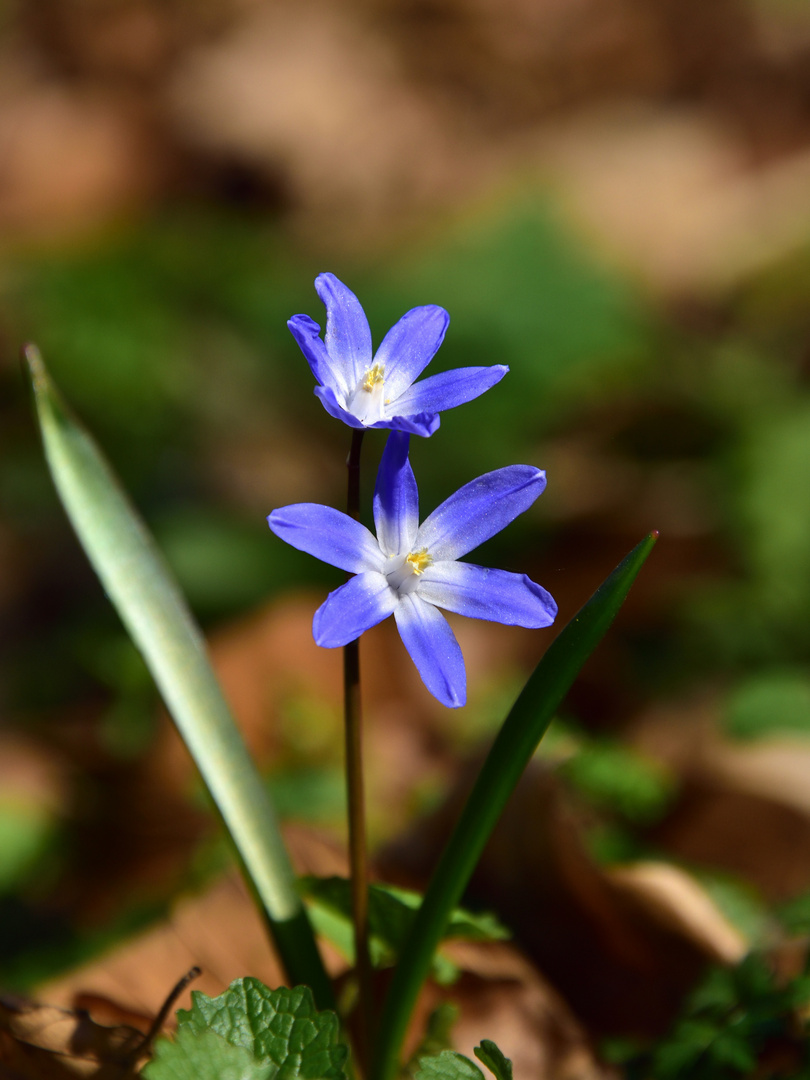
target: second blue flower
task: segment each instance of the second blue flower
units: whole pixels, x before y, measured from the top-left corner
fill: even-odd
[[[473,400],[499,381],[509,369],[504,365],[461,368],[437,374],[415,383],[435,354],[445,337],[449,319],[446,310],[434,304],[410,309],[388,332],[374,356],[368,320],[356,296],[335,276],[326,272],[317,277],[315,287],[328,312],[325,339],[320,338],[320,326],[306,314],[295,315],[287,322],[319,385],[314,390],[328,413],[355,428],[391,428],[429,437],[440,424],[439,412]]]

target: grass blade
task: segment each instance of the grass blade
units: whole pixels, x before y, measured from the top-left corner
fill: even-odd
[[[58,492],[77,535],[116,610],[143,657],[225,823],[268,918],[273,937],[293,985],[300,982],[311,986],[321,1007],[333,1005],[331,991],[305,911],[295,889],[294,876],[269,797],[235,723],[208,659],[203,637],[151,537],[94,441],[73,416],[51,381],[37,348],[27,345],[23,355],[29,371],[47,460]]]
[[[632,550],[557,637],[535,669],[504,722],[485,761],[463,811],[438,864],[400,956],[385,1003],[376,1046],[372,1080],[393,1080],[397,1073],[400,1049],[418,993],[427,975],[450,913],[458,904],[485,845],[507,801],[575,677],[612,622],[659,534],[653,532]]]

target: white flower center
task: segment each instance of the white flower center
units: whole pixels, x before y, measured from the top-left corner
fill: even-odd
[[[395,557],[390,560],[391,569],[387,571],[386,576],[389,584],[396,592],[401,594],[412,591],[417,587],[419,576],[432,564],[433,558],[425,547],[414,551],[403,557]]]
[[[367,370],[355,389],[348,402],[347,410],[365,425],[369,425],[384,419],[384,407],[386,403],[384,397],[384,366],[380,364],[375,364]]]

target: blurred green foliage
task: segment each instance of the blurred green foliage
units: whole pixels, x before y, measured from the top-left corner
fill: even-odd
[[[777,914],[780,922],[790,937],[810,937],[810,893],[803,893],[780,905]]]
[[[635,824],[646,824],[659,819],[670,803],[675,792],[675,779],[662,765],[617,742],[603,739],[583,741],[575,753],[561,764],[560,772],[585,798],[597,807],[610,809],[629,822]]]
[[[555,718],[537,751],[537,758],[550,762],[576,796],[585,817],[584,834],[590,855],[600,864],[613,864],[654,855],[645,836],[646,828],[659,821],[676,798],[678,791],[677,777],[659,762],[622,743],[618,738],[595,737],[571,721]]]
[[[58,823],[54,815],[39,803],[29,799],[2,794],[0,798],[0,893],[6,893],[29,878],[37,863],[52,846],[59,832]]]
[[[276,811],[281,819],[286,819],[341,826],[346,804],[345,780],[342,769],[335,767],[315,767],[287,768],[274,771],[268,782]]]
[[[766,669],[738,682],[729,696],[724,719],[726,731],[732,736],[743,739],[766,735],[778,732],[791,732],[810,735],[810,676],[804,670],[782,669]]]
[[[810,976],[805,972],[791,979],[778,979],[760,955],[752,953],[734,968],[713,968],[686,1001],[681,1015],[669,1033],[655,1047],[640,1053],[629,1044],[606,1046],[606,1056],[623,1065],[627,1080],[732,1080],[738,1077],[762,1077],[771,1080],[794,1078],[805,1080],[810,1074],[810,1060],[805,1019],[801,1011],[810,999]]]

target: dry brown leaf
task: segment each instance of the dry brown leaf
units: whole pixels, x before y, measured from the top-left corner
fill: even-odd
[[[33,81],[0,92],[0,223],[8,233],[50,238],[80,231],[138,204],[153,188],[159,169],[147,133],[128,107],[98,93],[81,93],[62,84]]]
[[[86,1012],[55,1007],[3,996],[0,1000],[0,1074],[12,1080],[57,1080],[70,1077],[93,1077],[97,1080],[123,1080],[136,1075],[137,1069],[149,1055],[143,1031],[124,1025],[106,1027],[93,1021]]]
[[[167,921],[119,946],[105,956],[39,988],[38,997],[58,1006],[71,1007],[91,996],[126,1011],[147,1017],[155,1017],[165,998],[167,985],[172,985],[180,974],[198,965],[203,971],[192,987],[215,997],[237,977],[253,975],[272,987],[283,983],[283,968],[269,942],[265,925],[240,877],[233,872],[214,883],[203,894],[179,900]],[[297,873],[327,876],[347,873],[345,855],[332,841],[306,828],[291,828],[284,833]],[[326,960],[334,974],[346,968],[338,955],[327,950]],[[178,1007],[188,1007],[191,987],[178,1000]]]
[[[601,109],[574,122],[566,120],[556,135],[544,134],[542,158],[572,218],[585,227],[597,243],[662,291],[723,289],[801,247],[810,232],[810,153],[804,149],[752,170],[749,146],[710,110],[655,109],[638,102],[629,107]]]
[[[631,906],[636,906],[667,927],[701,945],[707,956],[719,962],[730,964],[738,963],[747,952],[748,943],[742,934],[725,918],[709,895],[696,879],[678,867],[662,862],[640,862],[611,868],[605,871],[606,878]]]
[[[354,224],[385,221],[385,216],[433,198],[447,185],[448,170],[458,182],[459,170],[452,163],[451,147],[459,138],[442,127],[438,112],[400,72],[394,43],[350,7],[340,7],[318,0],[260,6],[249,12],[229,34],[184,57],[174,77],[171,94],[173,121],[184,137],[205,152],[234,157],[276,177],[280,171],[286,185],[296,192],[296,202],[337,228],[347,216]]]
[[[606,1080],[614,1072],[596,1059],[589,1038],[562,998],[515,947],[509,944],[454,941],[443,946],[443,950],[463,972],[462,978],[444,995],[460,1007],[460,1016],[453,1030],[454,1046],[472,1059],[473,1049],[484,1038],[492,1039],[512,1061],[515,1075],[543,1080]]]
[[[810,889],[810,803],[807,796],[807,777],[810,773],[810,748],[805,740],[784,737],[761,739],[747,745],[727,739],[720,732],[720,704],[717,694],[709,690],[682,701],[654,709],[640,720],[632,734],[633,743],[652,757],[664,761],[680,779],[680,796],[663,821],[650,834],[656,844],[684,861],[733,873],[752,883],[768,899],[777,903]]]

